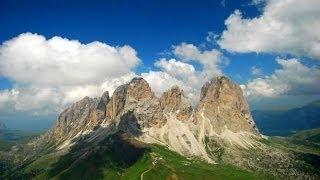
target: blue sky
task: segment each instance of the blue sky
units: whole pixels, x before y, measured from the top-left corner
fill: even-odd
[[[43,35],[48,38],[55,36],[59,36],[71,39],[76,39],[84,43],[88,43],[94,41],[101,41],[113,45],[123,45],[128,44],[137,50],[140,58],[144,60],[144,66],[152,66],[155,59],[159,58],[159,53],[166,50],[170,50],[171,46],[184,42],[199,44],[203,43],[209,31],[216,33],[221,33],[224,29],[224,20],[236,9],[240,8],[250,17],[258,14],[257,9],[253,6],[249,5],[250,1],[226,1],[224,7],[220,1],[187,1],[183,2],[179,1],[107,1],[103,2],[99,1],[18,1],[13,1],[2,1],[1,7],[1,18],[0,41],[2,42],[25,32],[30,32]],[[237,65],[246,68],[255,63],[248,61]],[[256,57],[254,56],[239,56],[238,59],[250,59]]]
[[[128,44],[138,51],[138,56],[143,60],[143,64],[137,70],[143,72],[144,70],[152,67],[155,60],[160,57],[159,53],[170,50],[172,45],[176,45],[182,42],[192,43],[197,45],[205,43],[205,39],[209,32],[220,33],[225,29],[224,20],[236,9],[241,9],[247,17],[253,17],[259,14],[259,10],[248,1],[215,1],[211,0],[193,1],[135,1],[108,1],[103,2],[99,1],[16,1],[1,1],[1,20],[0,41],[3,42],[25,32],[30,32],[40,34],[48,38],[55,36],[59,36],[70,39],[76,39],[83,43],[88,43],[94,41],[106,42],[115,46]],[[250,73],[250,67],[254,65],[262,66],[266,64],[264,69],[267,73],[271,73],[276,66],[273,56],[258,56],[255,54],[245,54],[233,56],[231,53],[233,63],[226,67],[226,73],[237,81],[242,82],[248,80]],[[4,89],[11,86],[9,80],[2,78],[0,88]],[[239,78],[237,74],[241,74],[244,78]]]
[[[220,52],[224,58],[218,69],[221,73],[229,76],[238,83],[245,85],[249,97],[257,94],[260,98],[254,98],[250,103],[253,108],[263,108],[273,106],[284,99],[289,102],[280,106],[287,107],[298,106],[319,97],[318,88],[311,85],[319,82],[318,77],[308,78],[319,74],[319,56],[314,50],[317,46],[305,49],[309,44],[304,45],[303,37],[295,41],[290,39],[293,35],[284,33],[279,35],[279,39],[273,39],[276,35],[260,30],[270,26],[272,33],[277,32],[267,21],[258,17],[264,16],[274,20],[285,27],[289,28],[293,34],[310,32],[297,26],[300,21],[288,18],[288,21],[271,16],[270,10],[277,2],[272,0],[248,1],[233,1],[229,0],[219,1],[208,0],[192,1],[93,1],[22,1],[14,0],[0,2],[0,43],[11,40],[23,33],[29,32],[44,37],[48,40],[55,36],[78,41],[84,45],[94,41],[98,41],[114,47],[121,47],[128,45],[137,52],[137,56],[141,61],[137,64],[130,66],[129,71],[138,75],[152,71],[165,71],[164,65],[153,65],[161,58],[166,58],[167,62],[171,57],[182,63],[194,66],[200,74],[205,66],[200,58],[195,57],[190,63],[184,55],[180,56],[174,53],[175,48],[183,43],[190,44],[198,48],[200,54],[214,49]],[[22,104],[9,100],[14,97],[13,88],[23,94],[24,87],[40,88],[39,83],[35,85],[27,81],[21,80],[21,76],[17,77],[6,69],[1,67],[1,61],[3,62],[2,67],[13,61],[4,55],[0,57],[0,90],[4,104],[9,104],[13,106],[0,106],[3,120],[15,125],[23,124],[14,117],[7,115],[13,112],[30,115],[29,109],[14,108]],[[317,1],[310,1],[310,7],[306,6],[306,12],[311,12],[305,19],[306,26],[317,26],[313,19],[319,17],[317,11],[311,8]],[[291,75],[293,66],[302,73],[301,78],[285,77]],[[291,15],[297,13],[290,8],[292,3],[284,4],[284,13]],[[319,36],[311,33],[305,40],[314,39],[315,43],[319,43]],[[57,112],[44,116],[36,119],[55,119]],[[225,23],[233,14],[236,18],[227,27]],[[210,41],[206,39],[210,33],[217,35],[215,40]],[[256,23],[253,18],[258,18],[260,24],[251,27],[249,21]],[[245,42],[244,46],[240,45],[244,40],[239,40],[237,36],[244,36]],[[300,86],[305,86],[308,90],[304,95]],[[274,40],[274,46],[262,41]],[[282,87],[278,81],[284,81],[288,86]],[[10,111],[3,111],[4,107],[11,108]],[[282,65],[276,59],[283,59]],[[294,42],[298,45],[287,45]],[[271,38],[262,39],[270,35]],[[39,114],[37,111],[30,114]],[[50,107],[48,102],[44,105]],[[241,14],[236,14],[237,9]],[[257,71],[253,74],[254,67]],[[282,92],[283,87],[287,90]],[[270,78],[273,74],[275,78]]]

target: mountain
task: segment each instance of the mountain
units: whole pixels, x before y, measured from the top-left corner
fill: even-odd
[[[270,111],[256,110],[252,112],[254,118],[257,125],[263,134],[270,135],[287,136],[292,134],[298,131],[316,128],[320,128],[320,100],[318,100],[301,107],[283,111],[279,110],[280,111]]]
[[[260,134],[253,120],[247,103],[240,87],[225,76],[220,76],[212,79],[201,88],[200,100],[196,106],[192,106],[179,87],[175,86],[163,93],[161,97],[155,96],[148,83],[143,79],[139,77],[132,79],[129,83],[119,86],[110,98],[107,91],[99,98],[92,98],[86,97],[72,105],[60,114],[54,127],[46,133],[24,145],[16,145],[9,151],[1,153],[2,163],[2,177],[15,179],[24,178],[47,179],[51,178],[64,179],[95,179],[99,178],[114,179],[208,179],[216,178],[221,179],[261,179],[297,177],[314,179],[319,178],[319,166],[311,162],[304,161],[305,157],[320,158],[316,152],[297,152],[272,142]]]

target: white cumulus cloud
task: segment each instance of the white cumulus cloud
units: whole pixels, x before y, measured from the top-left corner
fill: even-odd
[[[117,85],[123,84],[135,76],[133,70],[140,62],[136,51],[131,47],[127,45],[120,47],[114,47],[104,43],[96,41],[87,44],[83,44],[76,40],[71,40],[56,36],[48,40],[44,36],[30,33],[23,33],[16,37],[4,42],[0,47],[0,75],[12,80],[14,87],[10,90],[4,90],[0,91],[0,107],[8,106],[20,111],[28,111],[36,114],[41,113],[50,113],[59,111],[67,105],[86,96],[90,96],[94,97],[99,96],[106,90],[113,91]]]
[[[0,48],[0,69],[1,75],[9,78],[19,83],[28,83],[41,86],[62,85],[75,85],[93,83],[98,83],[104,80],[121,76],[131,71],[140,61],[135,50],[129,46],[117,47],[113,47],[101,42],[94,42],[87,44],[83,44],[75,40],[70,40],[56,36],[48,40],[43,36],[29,33],[25,33],[3,43]]]
[[[320,23],[319,19],[320,15],[320,0],[266,0],[262,13],[260,16],[252,18],[245,18],[239,10],[237,10],[225,20],[226,29],[222,34],[218,42],[222,49],[226,49],[232,52],[237,52],[244,53],[248,52],[290,54],[297,56],[304,56],[320,60]],[[253,1],[257,3],[261,1]]]
[[[310,67],[303,65],[298,59],[292,58],[294,59],[277,59],[278,64],[281,65],[281,69],[276,69],[272,75],[261,78],[257,78],[250,81],[245,85],[241,85],[248,97],[253,99],[257,98],[270,97],[278,97],[282,95],[291,95],[295,96],[304,95],[320,95],[320,69],[316,67]]]
[[[215,76],[222,73],[222,72],[219,66],[223,63],[226,63],[226,60],[222,53],[219,50],[215,49],[201,51],[199,48],[192,44],[182,43],[180,45],[176,46],[174,46],[173,53],[184,62],[191,62],[193,61],[198,63],[202,65],[203,67],[203,72],[208,74],[208,76]]]
[[[3,43],[0,47],[0,75],[13,81],[12,88],[0,91],[0,106],[2,111],[6,109],[13,109],[20,112],[36,115],[41,115],[54,114],[62,110],[68,105],[86,96],[95,97],[101,96],[104,91],[108,91],[111,93],[119,86],[131,80],[133,77],[138,76],[134,70],[141,61],[137,56],[137,52],[131,47],[127,45],[119,47],[115,47],[101,42],[93,42],[84,44],[76,40],[71,40],[57,36],[52,38],[48,39],[41,35],[29,33],[24,33]],[[216,49],[204,50],[192,44],[182,43],[173,47],[172,51],[173,59],[167,59],[163,58],[158,60],[154,63],[154,67],[159,69],[141,73],[141,76],[147,80],[155,93],[159,96],[165,91],[171,87],[177,85],[184,90],[185,94],[193,103],[197,102],[202,85],[211,78],[222,74],[221,66],[226,62],[226,59],[220,51]]]

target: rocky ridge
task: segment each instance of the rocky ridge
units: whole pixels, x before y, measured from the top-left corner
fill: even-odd
[[[213,164],[220,163],[234,165],[244,169],[257,171],[282,177],[318,177],[311,172],[299,169],[305,162],[296,158],[294,153],[268,145],[265,141],[264,136],[259,133],[252,118],[248,105],[240,87],[225,76],[221,76],[212,79],[202,87],[200,100],[197,105],[192,106],[179,87],[174,86],[166,91],[160,97],[156,97],[146,80],[139,77],[132,79],[129,83],[119,86],[110,98],[108,92],[103,93],[101,98],[92,98],[86,97],[70,106],[60,114],[54,127],[45,134],[23,146],[21,151],[17,146],[9,153],[14,155],[13,159],[20,159],[26,163],[42,157],[50,156],[61,157],[72,157],[72,165],[100,152],[113,148],[121,157],[121,152],[128,153],[124,161],[134,163],[146,150],[149,144],[158,144],[189,158],[203,160]]]
[[[47,133],[35,141],[30,143],[35,148],[40,147],[44,147],[44,143],[52,149],[65,150],[69,148],[80,139],[88,141],[97,142],[101,140],[106,136],[114,133],[120,131],[126,132],[139,141],[146,143],[154,143],[164,145],[174,151],[186,156],[196,156],[204,159],[211,163],[215,162],[214,158],[209,156],[206,141],[208,138],[213,139],[221,144],[230,145],[235,145],[242,148],[247,148],[255,143],[255,139],[262,138],[256,128],[251,116],[248,105],[239,86],[234,83],[224,75],[213,79],[205,84],[202,88],[200,101],[194,109],[179,87],[175,86],[163,93],[162,97],[156,97],[152,91],[148,83],[142,78],[138,77],[133,79],[128,83],[118,87],[110,99],[108,91],[104,93],[101,98],[91,98],[87,97],[74,104],[61,113],[55,126]]]
[[[110,98],[108,92],[103,93],[101,98],[92,98],[86,97],[70,106],[60,114],[53,128],[38,138],[21,147],[14,147],[10,153],[14,157],[4,156],[10,159],[17,160],[16,164],[26,164],[46,157],[60,157],[59,163],[65,164],[65,156],[70,163],[66,168],[74,166],[79,162],[85,163],[90,157],[97,156],[102,152],[114,152],[126,165],[130,166],[140,158],[151,146],[160,145],[196,161],[200,159],[212,164],[228,164],[248,170],[257,171],[281,177],[300,177],[311,178],[318,177],[313,166],[308,165],[293,152],[269,145],[264,136],[259,133],[252,118],[248,105],[240,87],[225,76],[221,76],[212,79],[202,87],[200,101],[193,107],[179,87],[174,86],[166,91],[160,97],[156,97],[146,80],[139,77],[132,79],[129,83],[119,86]]]

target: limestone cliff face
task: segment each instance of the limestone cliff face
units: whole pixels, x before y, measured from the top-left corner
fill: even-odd
[[[97,105],[92,111],[89,118],[93,126],[96,126],[102,123],[106,116],[106,107],[109,101],[110,101],[109,92],[108,91],[104,92],[101,98],[97,100],[99,101]]]
[[[222,76],[215,78],[208,82],[202,87],[200,101],[196,109],[196,117],[200,119],[204,117],[208,119],[211,125],[215,132],[219,134],[227,129],[233,132],[237,132],[244,131],[253,133],[258,135],[259,134],[256,128],[255,124],[253,120],[246,100],[240,87],[225,76]],[[194,122],[198,123],[197,121]]]
[[[29,160],[42,154],[51,153],[62,155],[69,152],[77,160],[95,153],[102,148],[109,148],[109,146],[119,146],[120,153],[131,151],[120,151],[128,147],[122,143],[128,141],[144,145],[150,143],[162,145],[184,156],[200,158],[210,163],[227,163],[257,171],[264,169],[268,172],[275,169],[285,175],[290,172],[292,177],[297,177],[296,172],[301,171],[292,165],[299,161],[293,158],[292,154],[268,145],[260,141],[262,137],[256,128],[247,103],[240,87],[225,76],[221,76],[212,79],[202,87],[200,100],[196,106],[192,107],[180,88],[175,86],[164,92],[160,98],[156,97],[147,82],[141,78],[135,78],[128,83],[118,87],[110,99],[108,91],[104,93],[101,98],[92,98],[86,97],[72,105],[61,113],[52,129],[39,138],[29,143],[24,148],[23,160]],[[21,152],[17,147],[12,154],[16,151]]]
[[[106,106],[109,101],[109,93],[105,92],[101,98],[94,98],[86,97],[79,101],[75,103],[65,110],[60,114],[55,125],[49,132],[45,134],[45,141],[48,141],[58,143],[66,140],[80,135],[80,133],[84,133],[90,131],[97,126],[99,126],[105,118],[106,110]]]
[[[152,91],[148,83],[144,79],[140,78],[135,78],[127,84],[121,86],[116,89],[110,101],[107,105],[107,119],[110,119],[118,123],[122,120],[124,115],[128,115],[128,113],[132,114],[136,121],[138,121],[141,128],[145,127],[156,126],[160,126],[166,121],[162,114],[159,101]]]
[[[221,141],[227,140],[229,142],[241,143],[244,148],[249,141],[250,136],[259,136],[259,132],[256,129],[253,121],[246,101],[239,86],[234,83],[226,77],[222,76],[211,80],[202,87],[200,101],[194,110],[180,88],[175,86],[167,91],[159,98],[155,96],[148,83],[143,79],[138,77],[133,79],[128,83],[120,86],[115,90],[111,98],[109,98],[109,93],[105,92],[101,98],[92,98],[86,97],[80,101],[74,104],[61,113],[55,126],[47,133],[42,137],[42,141],[33,144],[40,144],[44,142],[49,142],[57,147],[58,150],[68,148],[79,139],[83,140],[84,137],[88,141],[99,141],[111,134],[119,131],[124,132],[145,143],[156,143],[164,145],[181,154],[189,156],[199,156],[210,162],[214,162],[207,152],[206,138],[212,138]]]
[[[190,117],[192,113],[193,110],[191,105],[188,101],[186,97],[184,95],[182,90],[177,86],[173,86],[172,88],[165,92],[163,94],[160,98],[160,104],[162,109],[164,113],[174,113],[179,121],[187,121]]]

